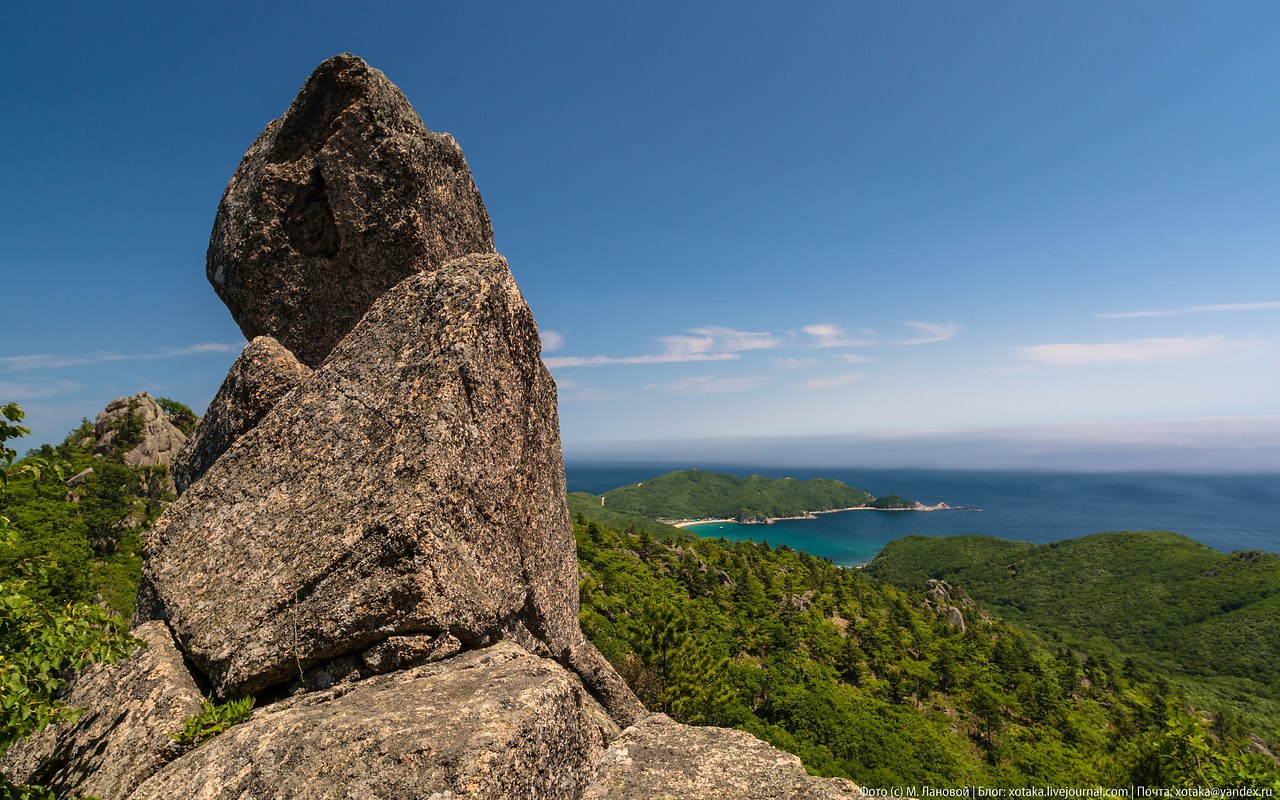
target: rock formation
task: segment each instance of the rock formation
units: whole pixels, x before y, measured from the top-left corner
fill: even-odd
[[[95,422],[95,455],[105,455],[118,449],[125,464],[131,467],[171,466],[186,440],[185,434],[170,422],[169,417],[149,394],[141,393],[134,396],[112,400],[98,416]]]
[[[554,383],[540,360],[537,328],[503,258],[493,253],[488,221],[454,140],[427,132],[397,89],[357,58],[343,54],[320,65],[283,119],[268,126],[236,172],[219,209],[209,256],[210,278],[247,334],[256,337],[238,360],[177,466],[185,491],[149,532],[135,628],[153,646],[130,660],[82,677],[69,699],[95,709],[81,720],[14,747],[1,765],[12,777],[51,776],[68,792],[95,792],[104,800],[394,798],[849,798],[862,796],[852,783],[808,777],[797,760],[742,732],[684,726],[647,712],[578,627],[578,567],[566,505]],[[255,696],[254,718],[181,755],[168,737],[199,704],[198,685],[221,699]]]
[[[927,598],[924,605],[927,610],[944,617],[949,625],[959,629],[962,633],[968,629],[962,610],[956,604],[967,608],[975,606],[974,602],[964,590],[937,579],[929,579],[925,586]]]
[[[172,472],[178,493],[183,492],[193,483],[242,435],[255,426],[283,395],[312,372],[309,368],[297,361],[293,354],[269,336],[260,336],[249,342],[233,365],[218,392],[210,403],[200,424],[183,446],[173,463]]]
[[[398,88],[356,56],[341,55],[325,61],[314,71],[284,116],[269,124],[250,148],[229,183],[218,210],[207,255],[207,275],[247,338],[272,335],[305,365],[317,366],[379,296],[408,276],[465,255],[494,252],[492,227],[459,145],[449,134],[430,132]]]
[[[564,659],[579,641],[576,558],[567,515],[553,382],[540,360],[536,325],[500,255],[474,255],[406,279],[378,300],[329,358],[228,449],[168,510],[147,540],[145,574],[184,650],[224,698],[253,694],[300,677],[301,670],[362,650],[391,635],[450,633],[471,649],[506,637]],[[209,583],[235,585],[234,593],[208,592]]]

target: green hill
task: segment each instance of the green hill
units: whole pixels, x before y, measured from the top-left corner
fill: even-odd
[[[609,511],[660,519],[687,519],[730,518],[745,521],[763,521],[769,518],[799,516],[812,512],[862,506],[874,500],[873,496],[836,480],[826,479],[799,480],[792,478],[772,479],[754,475],[746,478],[699,470],[685,470],[669,473],[653,479],[612,490],[604,494],[605,508]]]
[[[1272,738],[1280,734],[1280,555],[1245,550],[1226,555],[1178,534],[1117,532],[1040,545],[978,537],[908,537],[891,542],[866,571],[902,587],[918,587],[931,577],[957,584],[1004,616],[1078,644],[1127,656],[1180,679],[1207,705],[1227,704],[1244,717],[1269,724]]]
[[[652,536],[664,539],[689,540],[693,539],[694,535],[677,527],[637,514],[629,514],[603,507],[600,496],[584,492],[575,492],[567,494],[567,502],[570,516],[588,518],[596,522],[621,531],[647,532]]]
[[[800,756],[811,773],[851,778],[870,786],[1250,786],[1280,787],[1280,772],[1261,755],[1239,755],[1250,744],[1243,730],[1225,725],[1216,735],[1184,710],[1187,701],[1175,686],[1132,663],[1047,642],[1021,626],[966,611],[968,627],[963,631],[929,608],[921,590],[903,590],[790,548],[710,539],[676,542],[614,529],[589,518],[573,525],[578,545],[583,630],[648,705],[689,723],[738,726]]]

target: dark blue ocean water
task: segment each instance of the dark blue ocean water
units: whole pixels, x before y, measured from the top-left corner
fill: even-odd
[[[822,515],[812,520],[780,521],[770,525],[711,524],[690,528],[701,535],[783,543],[847,566],[866,563],[889,541],[911,533],[938,536],[980,534],[1039,543],[1116,530],[1161,530],[1179,532],[1221,551],[1252,549],[1280,552],[1280,475],[1196,475],[1153,473],[1052,473],[993,471],[803,469],[716,465],[701,467],[739,475],[759,474],[771,477],[835,478],[876,495],[895,494],[932,505],[939,502],[982,510],[976,511],[900,512],[859,511]],[[568,464],[568,490],[598,493],[691,465]]]

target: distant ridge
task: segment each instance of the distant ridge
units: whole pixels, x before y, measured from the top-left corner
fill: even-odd
[[[766,478],[758,475],[739,477],[727,474],[693,469],[673,472],[645,481],[621,487],[604,493],[604,508],[612,512],[644,516],[664,520],[731,519],[744,522],[762,522],[774,519],[806,516],[814,513],[867,506],[875,500],[872,495],[833,479]]]

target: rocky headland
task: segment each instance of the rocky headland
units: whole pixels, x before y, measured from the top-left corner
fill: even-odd
[[[191,438],[155,437],[181,493],[149,533],[133,631],[146,644],[125,662],[91,669],[73,680],[66,702],[89,709],[75,724],[54,727],[10,749],[1,765],[12,780],[45,782],[67,796],[123,800],[187,798],[853,798],[862,792],[847,780],[811,778],[796,759],[742,732],[682,725],[647,711],[579,629],[578,568],[568,515],[554,383],[541,361],[537,326],[503,258],[493,252],[493,230],[460,148],[449,135],[429,132],[398,88],[356,56],[339,55],[320,64],[283,117],[267,125],[232,177],[217,213],[206,262],[209,279],[250,341]],[[254,716],[193,750],[178,746],[172,737],[210,694],[217,701],[254,697]]]

